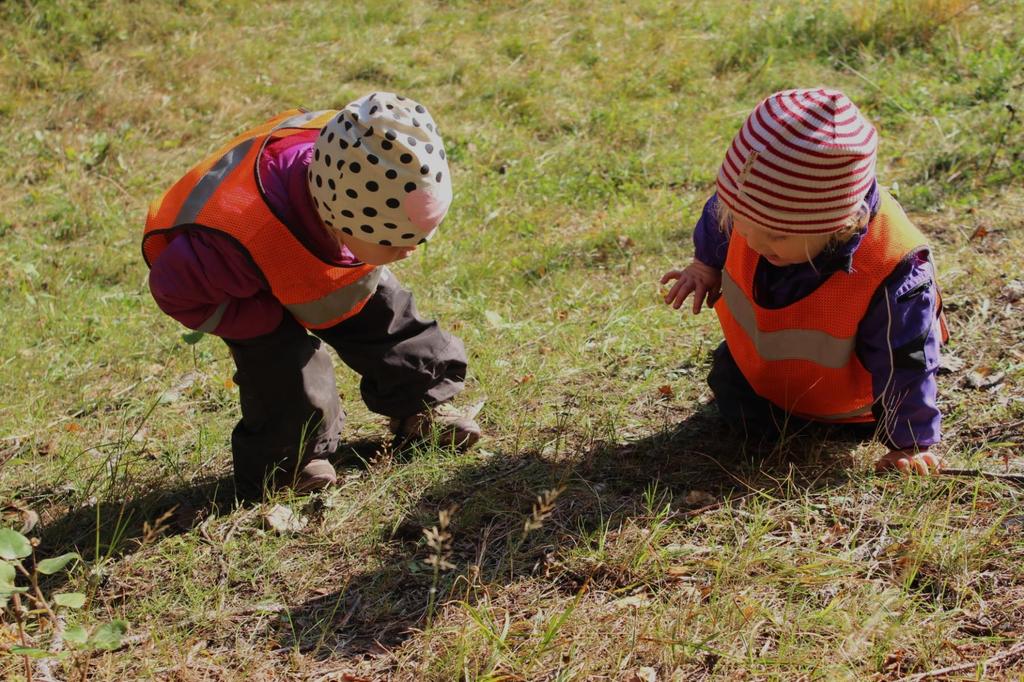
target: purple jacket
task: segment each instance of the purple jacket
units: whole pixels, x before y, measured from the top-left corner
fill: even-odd
[[[279,325],[284,314],[284,308],[271,293],[259,270],[230,237],[208,231],[183,230],[152,264],[149,280],[152,295],[161,309],[187,327],[197,329],[226,302],[225,312],[213,333],[231,339],[245,339],[269,333]],[[322,259],[341,265],[350,265],[357,262],[354,256],[331,236],[321,224],[307,192],[306,175],[318,131],[310,130],[275,141],[267,146],[260,158],[260,175],[268,204],[282,221],[300,233]]]
[[[922,448],[939,443],[941,414],[936,405],[937,386],[935,376],[938,368],[941,341],[935,319],[937,289],[928,249],[920,249],[906,257],[880,287],[858,327],[855,353],[871,375],[876,402],[874,413],[880,424],[879,437],[891,449]],[[754,289],[757,305],[769,308],[778,308],[791,304],[812,292],[835,271],[851,271],[853,258],[866,230],[839,246],[822,252],[810,263],[777,267],[760,258],[755,273]],[[719,229],[716,213],[718,195],[713,195],[706,203],[694,231],[695,257],[702,262],[718,269],[724,269],[730,234]],[[880,200],[877,187],[873,187],[868,198],[874,216]]]

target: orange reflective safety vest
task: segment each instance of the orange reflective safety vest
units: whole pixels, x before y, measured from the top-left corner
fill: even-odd
[[[357,313],[375,291],[384,269],[369,265],[339,266],[326,262],[308,249],[292,231],[275,216],[264,197],[259,176],[259,156],[269,141],[306,130],[322,128],[337,111],[306,112],[292,109],[243,133],[191,169],[164,194],[150,205],[142,245],[143,255],[148,266],[154,262],[181,228],[214,230],[232,237],[260,270],[272,293],[302,325],[312,329],[328,328]],[[226,300],[214,315],[198,329],[213,332],[228,304]]]
[[[869,225],[868,231],[854,254],[852,272],[835,272],[808,296],[780,309],[766,309],[756,304],[752,289],[759,256],[735,230],[731,235],[722,282],[722,295],[715,305],[730,353],[755,392],[788,412],[809,419],[831,422],[873,422],[871,407],[874,400],[871,375],[860,362],[855,351],[857,329],[876,291],[904,258],[927,243],[923,234],[911,224],[900,206],[883,190],[880,209]],[[948,338],[940,301],[936,304],[936,319],[944,343]]]

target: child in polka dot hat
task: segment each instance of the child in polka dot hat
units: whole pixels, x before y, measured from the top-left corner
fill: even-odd
[[[432,117],[423,106],[399,95],[374,93],[350,104],[321,129],[307,175],[310,194],[321,220],[356,255],[366,262],[380,263],[403,257],[431,237],[446,214],[452,199],[452,185],[443,143]]]
[[[677,310],[692,293],[694,314],[706,303],[716,311],[726,339],[714,353],[709,382],[721,415],[748,435],[777,438],[815,423],[844,425],[855,433],[869,429],[890,449],[875,467],[928,474],[941,468],[940,460],[931,450],[939,443],[941,415],[935,401],[939,349],[947,335],[927,239],[909,221],[897,202],[875,180],[878,132],[842,92],[826,88],[778,91],[757,105],[735,136],[719,169],[716,192],[707,202],[694,232],[695,256],[687,267],[668,271],[660,283],[674,282],[664,299]]]
[[[398,444],[428,438],[461,448],[472,447],[481,433],[472,413],[453,407],[451,400],[463,390],[467,360],[462,341],[417,313],[412,296],[385,265],[405,259],[436,233],[452,202],[452,184],[444,144],[434,119],[423,105],[397,94],[376,92],[355,100],[340,111],[287,111],[247,131],[195,165],[150,206],[143,243],[151,291],[160,308],[187,327],[223,337],[235,362],[242,416],[230,438],[238,496],[253,499],[272,487],[289,486],[304,492],[332,485],[337,477],[330,458],[340,445],[344,419],[327,344],[361,377],[360,396],[371,410],[387,417]]]

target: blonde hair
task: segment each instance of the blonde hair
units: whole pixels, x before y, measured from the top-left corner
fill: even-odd
[[[842,228],[830,234],[829,247],[837,246],[844,243],[867,226],[870,221],[871,211],[870,206],[865,198],[851,217]],[[724,232],[730,232],[733,216],[733,212],[723,201],[719,200],[716,203],[716,217],[719,229]]]

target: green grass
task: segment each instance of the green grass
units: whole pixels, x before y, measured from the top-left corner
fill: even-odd
[[[1023,657],[1006,655],[1024,630],[1024,546],[1018,490],[1001,481],[970,478],[903,481],[870,473],[881,446],[797,438],[762,458],[731,439],[709,407],[704,377],[720,332],[712,315],[681,316],[658,302],[656,279],[691,255],[690,233],[732,134],[757,100],[776,89],[824,84],[844,89],[881,131],[879,175],[933,240],[953,336],[949,350],[965,367],[941,378],[947,458],[953,466],[1022,472],[1019,446],[1024,426],[1024,322],[1010,282],[1023,280],[1024,150],[1024,6],[1019,1],[851,0],[844,2],[472,2],[281,3],[46,0],[0,3],[0,183],[0,498],[7,526],[21,523],[12,504],[38,513],[39,556],[80,550],[86,561],[46,587],[87,593],[82,622],[129,621],[126,646],[88,660],[91,679],[332,679],[525,680],[660,679],[894,679],[962,663],[964,679],[1019,679]],[[368,462],[346,468],[340,489],[312,499],[279,499],[308,519],[304,532],[284,538],[264,528],[261,508],[231,508],[229,434],[238,416],[230,355],[212,336],[191,347],[150,299],[138,243],[148,202],[226,137],[290,106],[338,107],[373,88],[403,92],[427,104],[445,132],[455,181],[456,202],[437,240],[396,270],[426,312],[463,337],[472,359],[467,403],[486,398],[482,447],[464,456],[430,448],[408,459],[377,451],[385,425],[359,404],[356,377],[338,364],[352,443]],[[453,570],[434,577],[422,531],[453,503]],[[9,612],[0,617],[0,677],[26,675]],[[541,529],[522,532],[537,494],[565,485]],[[970,371],[1006,376],[990,390],[974,390],[963,381]]]

